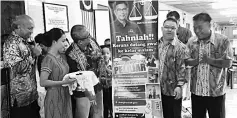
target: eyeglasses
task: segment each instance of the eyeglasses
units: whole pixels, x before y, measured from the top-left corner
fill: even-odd
[[[126,12],[127,10],[127,8],[123,8],[123,9],[118,8],[117,11],[119,12],[123,12],[121,11]]]
[[[177,29],[178,28],[172,27],[164,26],[164,29],[167,30],[172,30],[173,31]]]
[[[89,33],[86,37],[80,38],[78,39],[82,41],[86,39],[90,38],[90,34]]]

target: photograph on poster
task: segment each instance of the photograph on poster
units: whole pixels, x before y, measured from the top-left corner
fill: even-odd
[[[158,118],[162,118],[162,113],[160,112],[162,108],[161,103],[161,101],[160,100],[156,100],[152,99],[154,100],[148,100],[146,101],[146,105],[144,110],[146,111],[144,112],[146,117],[150,117],[148,118],[156,116],[157,117],[158,115]]]
[[[156,58],[156,54],[152,54],[151,56],[147,56],[147,67],[158,67],[158,59]]]
[[[146,95],[147,99],[161,99],[161,97],[159,93],[160,93],[160,84],[146,84]]]
[[[114,15],[114,21],[112,23],[113,25],[118,26],[120,27],[115,27],[115,32],[114,30],[115,35],[126,36],[124,35],[133,36],[138,34],[141,35],[142,33],[142,32],[139,26],[134,22],[129,20],[128,17],[130,10],[129,12],[129,8],[128,4],[129,5],[127,1],[117,1],[113,3],[112,4],[110,8],[111,10],[114,14],[113,17]],[[129,25],[126,27],[125,28],[120,26],[120,25],[124,25],[125,24]]]
[[[160,83],[160,81],[158,79],[158,68],[150,67],[148,67],[148,83]]]

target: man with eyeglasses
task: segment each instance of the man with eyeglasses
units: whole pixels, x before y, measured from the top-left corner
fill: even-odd
[[[113,22],[115,27],[114,28],[116,29],[112,29],[115,34],[115,36],[126,36],[126,35],[128,36],[141,35],[142,33],[139,27],[136,23],[132,22],[127,19],[128,15],[128,11],[129,11],[128,7],[128,3],[125,1],[116,1],[113,6],[114,13],[116,17],[116,20]]]
[[[207,110],[210,118],[225,118],[225,92],[226,80],[227,68],[231,67],[233,57],[233,53],[230,45],[230,41],[225,35],[218,34],[211,30],[211,21],[212,19],[209,14],[205,13],[199,13],[193,17],[194,29],[196,36],[192,37],[187,44],[190,51],[190,59],[186,60],[186,65],[192,66],[191,71],[191,81],[190,85],[192,96],[191,94],[192,108],[192,118],[205,118]]]
[[[99,63],[102,58],[102,53],[100,48],[98,44],[90,35],[85,26],[81,25],[76,25],[72,27],[71,32],[71,36],[74,42],[70,45],[65,54],[66,54],[67,60],[69,67],[69,71],[70,73],[80,71],[93,71],[96,75],[98,77],[100,71],[98,67],[99,67]],[[90,93],[90,92],[86,90],[82,90],[78,88],[74,91],[73,90],[72,102],[74,117],[75,118],[87,118],[89,117],[89,113],[93,113],[91,118],[103,118],[103,102],[102,87],[101,83],[99,83],[94,86],[95,94],[95,96]],[[92,108],[90,112],[90,110],[91,106]]]
[[[188,29],[184,27],[180,26],[180,16],[178,12],[176,11],[170,11],[166,16],[166,18],[172,18],[176,20],[178,24],[178,28],[176,32],[178,39],[185,44],[187,44],[188,40],[192,37],[192,32]],[[189,90],[190,84],[190,68],[189,66],[187,70],[186,68],[186,77],[188,81],[185,87],[184,86],[184,90],[183,92],[185,96],[183,99],[184,100],[190,99],[191,94]]]
[[[158,40],[158,52],[159,56],[158,61],[159,61],[158,80],[160,80],[161,86],[162,103],[163,111],[164,118],[181,118],[182,98],[182,86],[186,83],[185,74],[185,65],[184,61],[189,58],[188,55],[188,49],[186,45],[184,44],[179,40],[178,39],[176,35],[176,31],[178,27],[178,24],[176,20],[172,18],[168,18],[164,21],[162,29],[163,36]]]

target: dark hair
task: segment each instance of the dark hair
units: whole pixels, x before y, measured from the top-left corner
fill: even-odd
[[[58,38],[59,40],[62,36],[63,35],[66,33],[61,29],[57,28],[54,28],[49,31],[45,33],[45,40],[49,40],[48,44],[49,42],[49,47],[52,46],[52,42],[54,41],[58,41]]]
[[[176,11],[171,11],[167,14],[166,18],[168,18],[174,16],[175,18],[175,20],[179,20],[180,18],[180,16],[178,12]]]
[[[104,42],[110,41],[110,39],[108,37],[107,40],[106,38]]]
[[[150,58],[151,60],[151,57],[147,57],[147,62]]]
[[[101,45],[100,47],[101,49],[105,48],[109,48],[110,50],[110,45]]]
[[[36,43],[42,44],[43,45],[47,47],[50,47],[52,45],[52,41],[45,38],[48,38],[45,36],[46,35],[41,33],[39,34],[34,38]]]
[[[79,33],[86,28],[84,25],[74,25],[71,29],[71,36],[74,42],[76,42],[81,39],[80,38],[78,35],[78,31]]]
[[[212,19],[208,13],[198,13],[200,14],[196,14],[193,18],[193,21],[202,21],[209,22],[210,23]]]
[[[113,10],[115,10],[117,5],[122,4],[126,5],[128,8],[128,3],[125,1],[117,1],[115,2],[114,2],[113,6]]]
[[[179,24],[176,22],[178,21],[172,18],[168,18],[163,22],[163,26],[166,21],[171,21],[177,23],[175,24]]]

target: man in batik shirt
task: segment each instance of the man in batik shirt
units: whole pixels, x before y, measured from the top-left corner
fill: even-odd
[[[205,118],[207,110],[210,118],[225,118],[225,91],[224,93],[226,82],[226,69],[231,66],[232,58],[232,51],[230,46],[230,42],[227,37],[220,34],[215,33],[211,29],[211,17],[206,13],[201,13],[193,16],[194,27],[194,31],[196,36],[192,37],[187,44],[190,51],[190,56],[191,58],[186,61],[187,65],[193,66],[191,70],[191,87],[190,85],[192,96],[191,94],[192,104],[192,118]]]
[[[186,83],[185,74],[185,65],[184,60],[188,58],[188,49],[185,44],[184,44],[179,40],[177,39],[176,32],[178,25],[176,20],[171,18],[169,18],[164,21],[162,29],[163,37],[158,41],[159,65],[158,75],[159,79],[157,80],[161,80],[161,86],[162,102],[164,118],[181,118],[182,95],[182,86]]]
[[[40,55],[41,51],[40,45],[30,46],[27,40],[31,35],[33,32],[34,24],[33,19],[26,15],[20,15],[22,16],[17,16],[12,25],[14,29],[4,44],[3,49],[3,54],[4,66],[11,69],[10,70],[11,75],[10,78],[10,83],[11,105],[11,118],[39,118],[39,107],[37,103],[38,94],[37,93],[37,88],[35,72],[35,61],[34,57]]]
[[[71,36],[74,42],[70,45],[66,52],[67,60],[67,61],[69,65],[69,72],[86,71],[93,71],[96,75],[98,78],[100,73],[99,68],[99,63],[102,58],[102,53],[100,48],[97,42],[90,35],[85,26],[81,25],[76,25],[72,27],[71,32]],[[91,112],[93,117],[91,118],[102,118],[103,116],[103,102],[102,87],[101,83],[98,83],[98,84],[94,86],[94,88],[96,95],[96,99],[92,96],[88,95],[88,93],[89,92],[76,89],[73,93],[72,103],[74,103],[73,106],[74,117],[77,118],[88,118],[89,114],[89,112]],[[92,111],[90,111],[90,107],[92,104]],[[95,100],[97,105],[95,105],[94,106]]]

